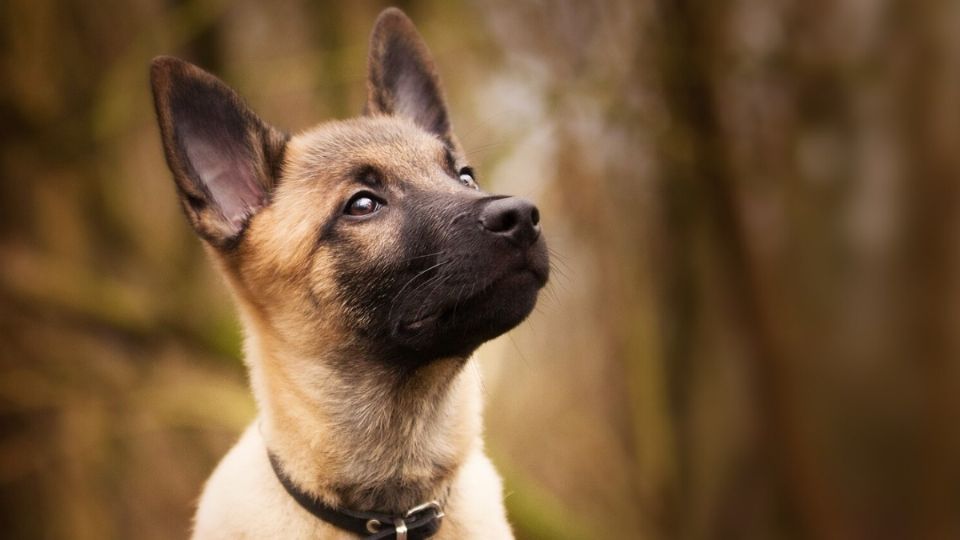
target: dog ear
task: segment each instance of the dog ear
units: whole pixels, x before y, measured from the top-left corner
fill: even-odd
[[[431,53],[410,19],[398,8],[388,8],[379,15],[371,35],[369,59],[368,97],[365,113],[406,116],[424,129],[436,135],[453,150],[459,150],[459,145],[453,134],[440,81]]]
[[[287,136],[264,123],[247,107],[235,92],[214,76],[189,63],[170,57],[157,57],[151,63],[151,81],[157,115],[167,162],[172,172],[185,213],[198,234],[215,247],[228,248],[236,244],[250,217],[266,204],[280,168]]]

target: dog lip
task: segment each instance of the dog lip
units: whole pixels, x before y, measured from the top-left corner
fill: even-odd
[[[526,267],[521,269],[520,272],[528,272],[536,278],[540,287],[545,286],[549,278],[549,267],[545,267],[541,268],[534,264],[528,264]]]
[[[505,273],[490,281],[478,290],[469,296],[452,302],[445,302],[428,314],[411,321],[398,321],[396,328],[397,333],[408,334],[419,332],[440,320],[444,315],[453,310],[454,306],[466,303],[481,297],[505,281],[520,278],[524,275],[530,276],[537,282],[538,288],[543,287],[549,278],[544,271],[534,265],[525,265]]]
[[[400,333],[411,333],[420,331],[430,324],[437,321],[445,310],[444,308],[440,308],[432,313],[409,322],[400,321],[397,326],[397,331]]]

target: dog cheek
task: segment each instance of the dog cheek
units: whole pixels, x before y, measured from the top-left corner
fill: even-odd
[[[387,248],[388,253],[378,253],[368,245],[356,242],[346,242],[337,249],[332,265],[331,283],[335,297],[332,309],[343,311],[343,319],[351,321],[354,333],[369,337],[378,337],[387,334],[384,318],[389,309],[393,292],[400,275],[394,266],[393,260],[396,256],[390,244]]]

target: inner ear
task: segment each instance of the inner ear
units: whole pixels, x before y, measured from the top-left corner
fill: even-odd
[[[400,9],[388,8],[378,17],[371,35],[369,62],[368,95],[365,113],[403,116],[412,120],[423,129],[436,135],[453,150],[459,148],[452,131],[440,81],[435,65],[429,50],[410,19]]]
[[[151,79],[166,158],[174,177],[185,213],[199,235],[216,247],[227,247],[236,241],[250,217],[266,204],[278,174],[285,144],[286,136],[263,122],[247,107],[236,93],[214,76],[186,62],[171,57],[159,57],[152,62]]]

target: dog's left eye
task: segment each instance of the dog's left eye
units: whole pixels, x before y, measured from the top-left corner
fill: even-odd
[[[344,211],[345,214],[352,216],[363,216],[370,215],[378,211],[382,206],[381,202],[367,193],[359,193],[350,199]]]
[[[480,189],[476,183],[473,175],[473,171],[469,167],[465,167],[459,171],[459,181],[464,185],[473,189]]]

